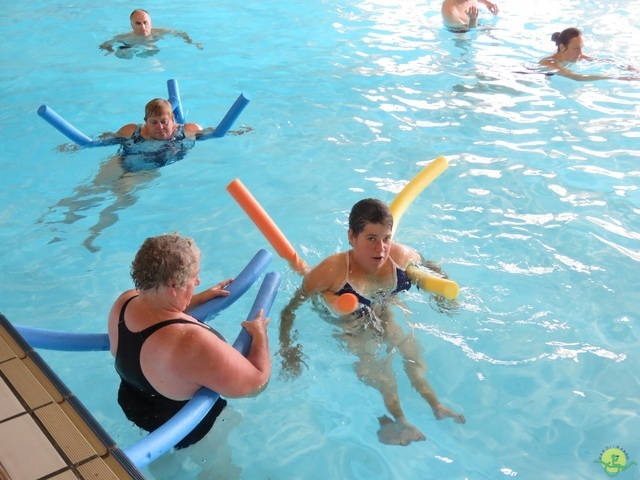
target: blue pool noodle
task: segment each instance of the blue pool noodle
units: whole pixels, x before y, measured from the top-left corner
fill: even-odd
[[[189,311],[188,314],[204,323],[208,317],[218,313],[232,304],[251,287],[260,276],[264,272],[271,261],[273,255],[268,251],[261,248],[237,277],[225,289],[231,293],[227,296],[223,297],[217,297]]]
[[[183,408],[168,421],[145,437],[124,450],[125,454],[138,468],[142,468],[155,460],[168,451],[196,427],[213,406],[219,397],[217,393],[202,387]],[[259,310],[263,310],[266,318],[272,306],[281,280],[279,273],[270,272],[265,277],[247,319],[251,320],[255,318]],[[247,331],[243,328],[232,346],[246,356],[250,348],[251,338]]]
[[[58,114],[50,107],[44,104],[38,108],[37,113],[51,125],[72,141],[82,147],[91,147],[112,145],[119,143],[120,139],[95,140],[81,132]],[[250,101],[249,96],[241,93],[234,103],[220,122],[213,132],[209,132],[196,137],[196,140],[201,141],[213,138],[220,138],[225,136],[244,109]],[[181,103],[177,81],[175,79],[171,79],[166,82],[169,96],[168,100],[171,104],[175,118],[177,124],[185,124],[185,118]]]
[[[234,103],[220,122],[213,132],[209,132],[196,137],[196,140],[200,141],[207,140],[211,138],[220,138],[225,136],[244,109],[251,100],[245,94],[241,93]]]
[[[168,101],[171,103],[176,123],[181,124],[185,124],[185,118],[181,102],[177,80],[173,79],[167,81],[168,96],[169,94]]]
[[[63,351],[108,351],[110,346],[107,334],[94,334],[65,332],[17,325],[13,325],[33,348]],[[272,255],[269,251],[261,249],[256,254],[232,282],[225,288],[231,293],[227,296],[214,298],[190,311],[190,315],[203,322],[209,317],[218,313],[229,306],[244,294],[266,269],[272,259]]]
[[[99,334],[65,332],[17,325],[13,325],[16,329],[31,346],[31,347],[49,350],[70,351],[104,351],[109,350],[109,339],[107,334]]]
[[[37,109],[38,115],[71,140],[81,146],[86,147],[93,146],[95,142],[89,137],[74,127],[51,108],[44,104]]]

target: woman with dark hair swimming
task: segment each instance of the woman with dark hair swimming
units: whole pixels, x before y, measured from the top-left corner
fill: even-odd
[[[584,43],[582,34],[579,29],[571,27],[559,32],[552,33],[551,40],[557,45],[557,51],[552,55],[540,60],[539,64],[549,68],[553,73],[579,81],[587,81],[607,79],[640,80],[639,76],[627,76],[617,77],[604,75],[586,74],[581,74],[571,71],[568,67],[581,60],[592,61],[603,61],[615,63],[612,59],[597,59],[583,54]],[[632,72],[640,73],[640,70],[628,65],[623,67]]]
[[[384,444],[403,445],[426,440],[425,435],[407,419],[401,405],[396,376],[393,370],[393,358],[396,351],[402,358],[404,369],[412,386],[429,405],[434,416],[438,420],[449,418],[460,424],[467,422],[464,416],[441,403],[436,393],[426,379],[427,365],[422,356],[422,349],[412,332],[406,333],[394,316],[392,306],[397,304],[396,295],[409,289],[412,283],[406,270],[409,265],[429,264],[412,248],[392,241],[393,217],[389,207],[378,199],[367,198],[355,203],[349,216],[348,239],[351,249],[331,255],[306,272],[301,287],[281,313],[280,338],[283,371],[292,378],[300,373],[303,361],[301,347],[295,344],[292,329],[296,310],[305,300],[323,292],[333,295],[353,294],[357,298],[359,307],[352,313],[341,314],[337,321],[342,330],[338,335],[344,344],[357,358],[354,368],[359,378],[367,385],[377,389],[391,418],[386,414],[379,417],[378,439]]]

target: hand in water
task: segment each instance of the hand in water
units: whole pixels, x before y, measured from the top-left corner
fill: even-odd
[[[78,152],[81,148],[80,146],[74,143],[66,143],[68,144],[63,144],[56,147],[56,150],[60,152],[67,153],[74,153]]]
[[[282,369],[279,375],[279,378],[285,380],[292,380],[300,376],[303,366],[309,368],[303,358],[303,352],[300,344],[296,344],[292,346],[281,348],[278,352],[282,359],[281,365]]]

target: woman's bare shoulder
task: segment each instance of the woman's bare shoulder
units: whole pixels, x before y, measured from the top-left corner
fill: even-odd
[[[117,131],[116,135],[121,136],[119,137],[129,138],[133,135],[137,127],[137,124],[133,123],[131,124],[127,124],[122,127]]]
[[[411,247],[397,243],[393,243],[391,250],[390,255],[397,264],[403,268],[406,268],[409,264],[414,263],[420,262],[421,258],[420,254],[416,250]]]
[[[332,287],[344,277],[346,269],[345,252],[341,252],[328,256],[306,274],[303,281],[303,289],[307,292],[325,291]]]

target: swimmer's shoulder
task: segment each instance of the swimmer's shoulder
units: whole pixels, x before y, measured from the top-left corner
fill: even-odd
[[[137,124],[134,123],[125,125],[119,129],[116,133],[116,135],[125,138],[130,138],[134,133],[137,127]]]
[[[303,280],[303,289],[307,292],[313,292],[329,290],[333,288],[345,278],[346,270],[345,252],[340,252],[329,256],[323,260],[306,274]]]
[[[556,59],[552,56],[549,56],[542,59],[538,62],[539,64],[540,65],[552,68],[560,68],[560,66]]]
[[[134,32],[127,32],[114,36],[110,42],[116,43],[131,44],[138,44],[143,43],[144,37],[136,35]]]
[[[421,256],[416,250],[411,247],[401,244],[393,242],[390,252],[391,257],[396,264],[402,268],[405,268],[409,265],[413,263],[419,263],[421,260]]]
[[[204,130],[203,127],[198,124],[194,123],[185,123],[183,129],[185,136],[188,138],[194,139],[198,133],[203,133]]]

